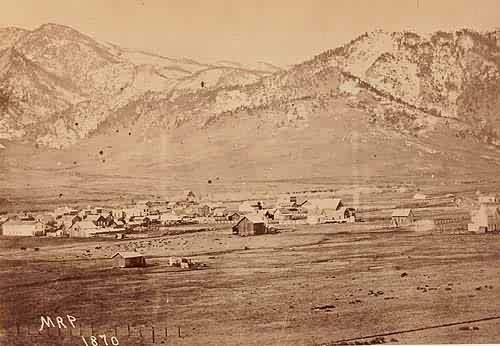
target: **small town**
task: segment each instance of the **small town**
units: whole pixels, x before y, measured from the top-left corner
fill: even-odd
[[[52,309],[61,295],[72,306],[71,315],[81,323],[72,331],[90,340],[97,334],[132,344],[152,344],[176,340],[184,344],[196,344],[200,339],[226,337],[233,326],[216,323],[217,331],[207,327],[203,321],[194,317],[206,310],[193,289],[216,295],[208,299],[211,304],[218,304],[224,295],[226,285],[231,285],[231,294],[242,294],[237,307],[231,307],[231,300],[224,302],[225,309],[235,309],[242,314],[258,312],[245,304],[257,305],[276,320],[281,320],[283,306],[287,301],[297,320],[293,325],[306,332],[303,322],[311,317],[320,328],[326,328],[329,318],[348,329],[354,319],[334,317],[333,313],[352,313],[365,308],[400,307],[410,303],[413,309],[427,309],[437,297],[460,296],[486,308],[488,301],[481,297],[495,292],[495,277],[482,266],[484,256],[496,256],[497,236],[500,232],[500,200],[496,194],[477,191],[449,192],[435,189],[425,192],[414,184],[370,188],[350,188],[337,192],[329,188],[317,188],[280,194],[270,198],[208,202],[194,191],[185,191],[170,199],[157,197],[133,200],[122,206],[92,205],[83,207],[77,204],[64,203],[50,211],[27,210],[0,215],[3,260],[18,269],[10,271],[5,287],[16,287],[8,304],[14,304],[16,297],[25,292],[33,296],[43,309],[54,314],[63,312]],[[107,317],[106,310],[118,312],[116,305],[130,312],[126,303],[145,303],[133,312],[134,318],[113,327],[114,319]],[[6,337],[23,336],[23,327],[28,333],[38,333],[36,323],[30,322],[31,310],[22,309],[26,326],[13,324]],[[394,338],[366,337],[353,330],[356,340],[365,344],[396,343],[406,340],[404,331]],[[261,287],[263,278],[282,281],[286,289],[279,285],[253,299],[247,297]],[[461,333],[480,333],[483,329],[464,318],[457,325]],[[50,343],[56,320],[32,341]],[[155,313],[152,320],[150,310],[158,306],[177,313],[167,315]],[[62,329],[57,332],[61,339],[71,343],[75,337]],[[37,286],[54,289],[57,294],[50,296],[35,290]],[[78,300],[73,299],[72,292],[82,285],[87,287]],[[86,304],[99,311],[100,315],[85,316]],[[274,343],[275,330],[265,335],[268,344]],[[306,274],[314,276],[314,281],[304,280]],[[422,298],[427,299],[421,307],[415,306]],[[90,286],[99,290],[97,299]],[[41,313],[42,323],[50,318]],[[206,287],[220,287],[213,293]],[[127,284],[129,293],[120,289]],[[183,310],[186,302],[192,310]],[[327,332],[320,340],[329,340]],[[317,293],[305,300],[313,290]],[[425,329],[416,338],[428,333]],[[471,311],[469,319],[477,315]],[[19,280],[29,284],[18,285]]]
[[[500,1],[407,0],[235,1],[107,0],[70,1],[8,0],[2,2],[0,37],[0,324],[0,346],[146,346],[150,345],[189,346],[322,346],[456,344],[500,344],[500,53]]]
[[[189,191],[184,200],[173,201],[153,200],[141,200],[122,207],[114,208],[91,206],[79,208],[68,206],[57,207],[53,212],[37,213],[26,211],[16,214],[2,215],[0,219],[2,235],[7,236],[62,237],[76,238],[81,237],[112,237],[123,239],[130,233],[140,233],[167,227],[224,223],[233,224],[233,233],[243,236],[264,234],[278,225],[336,223],[356,222],[355,209],[344,205],[341,199],[337,198],[309,199],[301,199],[293,196],[286,200],[277,202],[273,205],[260,201],[246,201],[232,207],[219,203],[205,203],[198,201],[194,193]]]
[[[89,206],[85,208],[66,206],[59,207],[50,212],[39,213],[28,211],[12,214],[0,215],[0,234],[6,236],[61,237],[78,238],[103,237],[123,239],[130,235],[145,234],[149,231],[178,226],[220,224],[232,224],[232,234],[245,236],[265,234],[290,225],[312,225],[334,223],[352,223],[366,221],[357,216],[356,208],[345,205],[341,198],[308,198],[293,196],[272,202],[256,201],[244,201],[238,205],[227,206],[222,203],[204,203],[198,200],[194,192],[188,191],[184,200],[169,201],[163,200],[141,200],[122,207],[109,208],[97,206]],[[500,232],[500,198],[487,195],[477,197],[477,207],[457,216],[426,217],[418,220],[415,215],[419,213],[419,208],[407,208],[393,209],[387,221],[387,227],[431,231],[459,231],[477,233]],[[436,198],[428,197],[421,193],[416,193],[412,198],[417,201],[447,200],[450,204],[457,200],[454,194],[450,194]],[[461,209],[455,208],[454,214]]]

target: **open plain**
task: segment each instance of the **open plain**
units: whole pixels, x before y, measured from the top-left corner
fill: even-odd
[[[3,310],[0,321],[7,344],[67,345],[84,344],[79,335],[108,333],[117,337],[121,345],[153,344],[152,327],[155,331],[154,342],[175,345],[317,345],[343,343],[420,343],[424,341],[466,343],[494,342],[500,335],[497,327],[500,317],[495,299],[500,293],[500,236],[484,234],[430,234],[401,229],[394,231],[380,222],[309,226],[303,225],[283,229],[280,233],[251,237],[235,237],[227,227],[205,232],[139,239],[72,241],[41,244],[38,252],[32,249],[20,250],[22,239],[16,243],[4,238],[0,259],[2,296],[0,304]],[[109,259],[115,251],[138,250],[148,257],[147,268],[116,269]],[[67,314],[77,317],[77,327],[74,331],[50,329],[38,334],[41,316],[63,316]],[[168,256],[187,256],[205,265],[196,270],[174,269],[168,266]]]

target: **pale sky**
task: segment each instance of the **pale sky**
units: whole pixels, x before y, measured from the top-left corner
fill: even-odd
[[[487,30],[500,27],[500,0],[261,0],[233,1],[225,0],[2,0],[0,15],[0,27],[15,26],[31,29],[48,22],[68,25],[101,41],[108,41],[125,47],[141,49],[172,57],[187,57],[202,61],[212,61],[221,59],[245,62],[266,61],[282,66],[298,63],[328,49],[336,47],[367,31],[378,29],[397,31],[408,29],[420,32],[427,32],[467,27],[479,30]]]

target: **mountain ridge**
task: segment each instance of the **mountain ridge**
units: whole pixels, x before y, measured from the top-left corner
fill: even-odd
[[[34,117],[31,126],[22,126],[19,114],[8,114],[8,121],[0,120],[0,132],[9,129],[19,131],[1,143],[7,148],[0,149],[0,158],[10,174],[21,171],[42,174],[53,172],[80,182],[91,176],[149,177],[155,181],[170,175],[192,183],[217,176],[228,181],[268,181],[325,176],[391,175],[400,170],[406,175],[446,176],[446,174],[495,171],[500,163],[494,159],[500,152],[500,102],[500,51],[498,31],[482,33],[464,29],[453,32],[439,32],[423,36],[408,32],[390,33],[379,31],[363,34],[342,46],[328,50],[288,69],[261,71],[232,66],[205,64],[188,59],[173,59],[109,44],[96,44],[114,59],[103,59],[96,53],[95,61],[85,65],[85,78],[76,74],[75,89],[83,99],[51,113],[39,122]],[[31,54],[42,69],[47,62],[42,56],[47,47],[43,46]],[[51,51],[53,59],[64,55],[67,48],[63,42]],[[65,62],[54,61],[63,79]],[[50,26],[41,32],[53,32],[58,26]],[[20,39],[20,46],[32,41]]]

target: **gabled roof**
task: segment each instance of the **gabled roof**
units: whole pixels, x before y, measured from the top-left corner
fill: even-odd
[[[274,215],[278,210],[277,208],[273,208],[271,209],[264,209],[260,211],[261,213],[265,215],[265,214]]]
[[[292,203],[296,206],[302,206],[308,202],[308,200],[304,198],[298,198],[297,197],[296,202]]]
[[[342,214],[345,213],[347,211],[347,207],[342,207],[337,210],[335,211],[340,214],[341,212]]]
[[[262,215],[252,214],[248,215],[246,215],[241,217],[239,221],[237,222],[235,226],[239,225],[244,219],[247,219],[253,223],[264,223],[264,219],[263,219]]]
[[[342,200],[339,198],[326,198],[322,199],[310,199],[304,203],[305,208],[313,209],[317,208],[318,209],[332,209],[337,210],[342,203]]]
[[[393,211],[391,216],[394,217],[407,217],[413,212],[412,209],[399,209],[394,211]]]
[[[129,252],[118,252],[114,254],[111,258],[116,258],[114,257],[119,256],[123,258],[132,258],[145,257],[141,253],[128,251]]]

